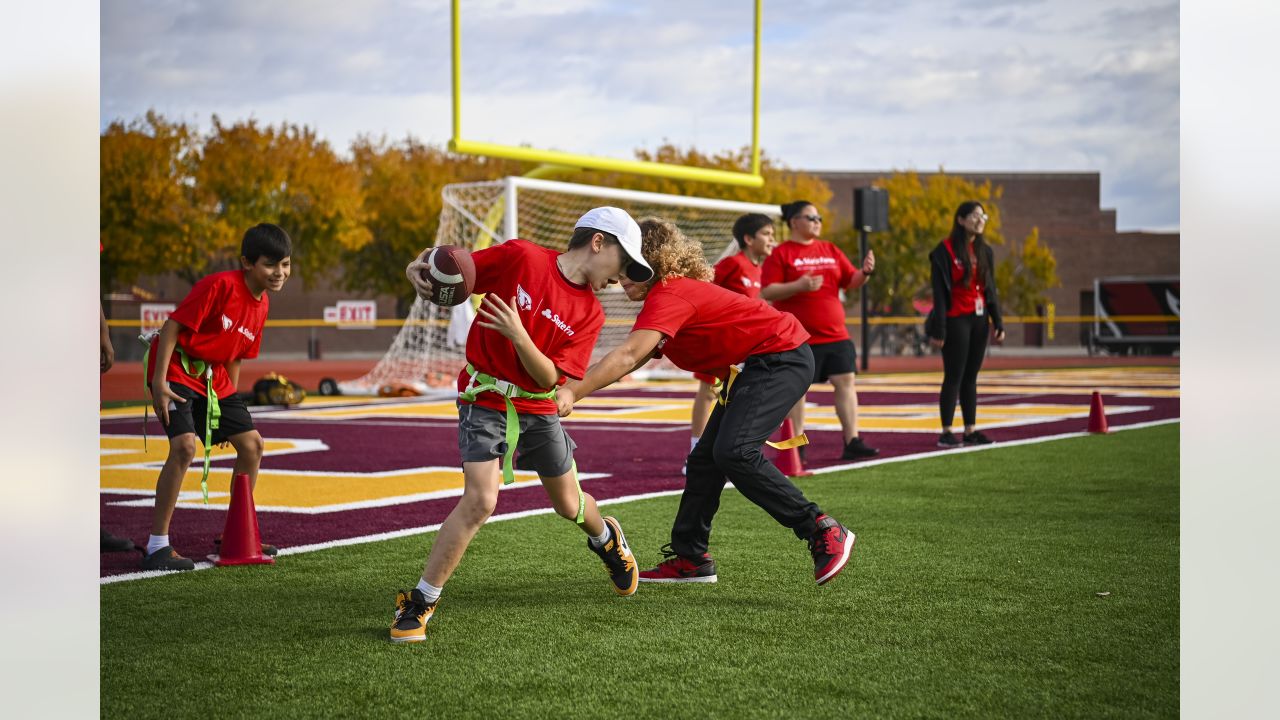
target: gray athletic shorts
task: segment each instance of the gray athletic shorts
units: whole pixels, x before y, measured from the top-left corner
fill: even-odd
[[[540,477],[558,477],[569,472],[573,464],[573,454],[576,444],[563,428],[557,415],[519,414],[520,434],[517,447],[516,468],[536,471]],[[507,413],[476,405],[459,403],[459,448],[463,462],[483,462],[502,458],[507,448],[505,436]]]

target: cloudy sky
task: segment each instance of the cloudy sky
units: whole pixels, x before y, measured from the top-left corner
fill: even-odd
[[[1179,5],[1164,0],[765,0],[762,80],[762,146],[791,168],[815,170],[919,169],[1101,172],[1103,206],[1117,209],[1120,229],[1179,228]],[[101,4],[101,124],[137,118],[150,109],[207,127],[210,116],[308,124],[342,150],[360,133],[444,143],[451,136],[449,0],[120,0]],[[749,144],[752,0],[463,0],[463,135],[468,139],[629,158],[636,147],[651,148],[665,140],[709,152]]]

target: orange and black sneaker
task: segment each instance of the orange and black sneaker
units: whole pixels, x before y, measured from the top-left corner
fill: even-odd
[[[846,565],[855,542],[856,536],[832,517],[824,514],[816,518],[817,530],[809,539],[808,544],[814,563],[815,580],[818,585],[822,585],[835,578]]]
[[[611,532],[610,539],[597,549],[588,538],[588,547],[602,559],[610,576],[616,593],[621,596],[631,596],[637,591],[638,576],[637,565],[618,521],[612,517],[603,517],[604,522]]]
[[[419,642],[425,640],[425,627],[435,611],[438,601],[428,605],[421,591],[416,588],[409,592],[401,591],[396,596],[396,611],[390,630],[390,640],[394,643]]]
[[[672,550],[671,544],[667,544],[661,549],[665,559],[653,569],[640,572],[639,580],[643,582],[666,583],[716,583],[718,578],[715,561],[709,554],[703,553],[700,557],[692,558],[680,556]]]

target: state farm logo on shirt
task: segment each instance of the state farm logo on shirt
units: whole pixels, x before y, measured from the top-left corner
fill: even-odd
[[[744,276],[742,277],[742,281],[745,286],[749,288],[754,287],[758,288],[762,286],[760,283],[749,278]]]
[[[833,266],[837,264],[837,260],[833,257],[806,257],[796,258],[793,262],[794,267],[798,268],[802,268],[818,266]]]
[[[243,326],[239,326],[236,330],[252,342],[256,338],[255,334],[247,329]]]
[[[549,308],[542,311],[542,316],[548,319],[556,325],[561,330],[571,337],[576,333],[567,323],[562,320],[558,314],[553,314]]]
[[[233,320],[224,314],[221,319],[222,325],[224,331],[229,331],[234,324]]]
[[[517,295],[516,297],[518,309],[532,311],[532,300],[530,295],[519,283],[517,286]]]

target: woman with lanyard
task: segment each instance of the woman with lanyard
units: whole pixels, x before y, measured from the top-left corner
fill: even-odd
[[[823,220],[812,203],[801,200],[782,206],[782,219],[790,228],[791,238],[775,248],[763,264],[761,298],[772,302],[777,309],[793,314],[811,336],[809,343],[816,363],[812,383],[828,381],[833,385],[835,410],[841,425],[843,446],[841,459],[856,460],[875,456],[879,451],[866,445],[860,437],[857,427],[857,396],[855,384],[856,349],[849,335],[840,291],[861,288],[875,271],[875,254],[869,251],[857,269],[837,246],[819,238]],[[805,398],[802,397],[790,414],[796,436],[803,432]]]
[[[994,338],[999,343],[1005,337],[994,279],[993,251],[984,241],[983,234],[988,217],[982,205],[974,200],[961,203],[954,215],[951,233],[929,255],[934,305],[926,320],[925,329],[931,345],[942,349],[944,376],[939,401],[942,431],[937,444],[942,448],[989,444],[993,441],[975,428],[977,399],[976,380],[987,349],[990,326],[994,326]],[[951,430],[957,398],[961,406],[964,424],[963,438],[958,440]]]

